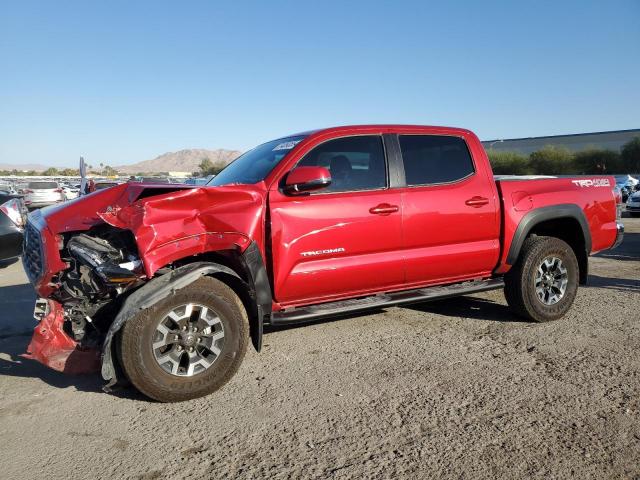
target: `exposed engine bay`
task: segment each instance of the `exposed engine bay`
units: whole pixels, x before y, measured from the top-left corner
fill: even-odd
[[[102,334],[108,325],[100,320],[119,302],[112,302],[125,292],[144,281],[145,276],[141,261],[137,255],[134,239],[127,232],[110,228],[101,228],[88,233],[74,234],[67,234],[60,251],[62,260],[70,267],[60,273],[57,280],[60,287],[51,297],[64,305],[64,317],[71,329],[70,333],[75,340],[85,346],[97,346],[101,341]]]

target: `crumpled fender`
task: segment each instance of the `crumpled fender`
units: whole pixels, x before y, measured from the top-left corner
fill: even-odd
[[[35,327],[33,336],[26,353],[21,355],[22,357],[35,360],[57,371],[67,374],[78,374],[95,373],[100,371],[100,350],[82,347],[63,331],[64,315],[63,306],[52,300],[47,300],[49,307],[49,312]]]
[[[104,222],[114,227],[131,231],[135,238],[139,254],[149,278],[162,266],[179,259],[210,251],[237,249],[241,254],[254,240],[263,252],[264,238],[264,212],[267,192],[264,184],[211,187],[193,187],[182,185],[143,184],[133,182],[112,187],[39,211],[50,237],[63,233],[85,231]],[[48,243],[46,255],[51,262],[45,284],[54,275],[66,267],[58,258],[56,242],[52,241]],[[51,291],[41,291],[39,295],[46,297]]]
[[[139,251],[147,276],[151,277],[161,267],[178,259],[211,251],[236,249],[241,253],[255,240],[262,244],[262,224],[264,195],[261,191],[244,188],[230,187],[200,188],[177,191],[147,199],[143,199],[125,207],[111,206],[96,213],[103,221],[115,227],[130,230],[135,236]]]

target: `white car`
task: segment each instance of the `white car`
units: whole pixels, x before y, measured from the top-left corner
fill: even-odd
[[[79,195],[79,188],[69,185],[63,185],[62,188],[65,198],[68,200],[77,198]]]
[[[24,202],[28,209],[32,209],[51,205],[62,202],[65,200],[64,192],[57,182],[49,181],[34,181],[28,183],[26,187],[23,191],[24,195]]]
[[[640,216],[640,191],[634,193],[630,195],[626,203],[626,209],[632,217]]]

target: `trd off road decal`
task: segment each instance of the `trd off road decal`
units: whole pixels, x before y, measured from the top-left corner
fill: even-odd
[[[582,187],[609,187],[610,183],[609,179],[597,178],[593,179],[571,180],[576,185]]]

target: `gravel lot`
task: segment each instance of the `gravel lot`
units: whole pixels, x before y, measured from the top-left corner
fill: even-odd
[[[590,286],[581,289],[569,316],[552,324],[521,323],[508,312],[501,291],[364,315],[297,328],[279,329],[266,334],[264,353],[249,352],[238,374],[224,389],[204,399],[169,405],[152,403],[129,389],[112,396],[101,392],[99,377],[68,377],[19,357],[27,345],[33,296],[18,263],[0,269],[0,477],[7,479],[40,478],[411,478],[444,477],[467,478],[640,478],[640,219],[625,219],[627,234],[621,248],[592,258]]]

